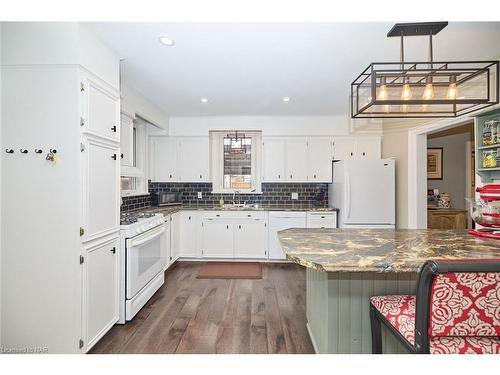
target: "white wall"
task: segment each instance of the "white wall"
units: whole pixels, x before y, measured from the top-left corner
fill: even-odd
[[[382,158],[390,158],[392,157],[396,159],[396,228],[408,228],[409,224],[408,219],[408,211],[409,213],[408,203],[408,130],[425,122],[421,120],[402,119],[398,120],[392,120],[385,123],[383,127],[382,148]]]
[[[3,24],[3,48],[2,61],[3,65],[20,65],[24,64],[47,65],[53,64],[64,65],[81,65],[117,89],[119,88],[119,79],[118,68],[119,60],[114,52],[105,45],[92,33],[79,23],[73,22],[9,22]]]
[[[145,97],[134,89],[126,84],[122,83],[121,90],[121,110],[133,116],[137,115],[143,118],[161,128],[159,131],[164,130],[165,133],[168,132],[169,126],[169,120],[168,115],[159,108],[153,104]]]
[[[442,193],[449,193],[451,198],[452,208],[465,209],[466,183],[466,143],[470,138],[469,134],[458,134],[454,135],[430,139],[427,140],[427,147],[443,147],[443,180],[428,180],[427,184],[429,189],[437,188]]]
[[[243,129],[254,130],[262,130],[264,136],[284,135],[295,136],[324,136],[341,135],[364,134],[381,135],[382,129],[379,122],[370,122],[368,123],[360,121],[355,124],[346,116],[219,116],[221,117],[214,116],[210,117],[171,117],[169,123],[169,135],[176,136],[199,136],[208,135],[209,130]]]

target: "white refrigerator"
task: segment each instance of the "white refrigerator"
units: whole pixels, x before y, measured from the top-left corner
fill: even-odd
[[[339,208],[338,223],[338,228],[395,228],[395,161],[391,159],[381,159],[379,160],[353,160],[337,161],[333,163],[333,182],[329,187],[329,202],[331,207]]]

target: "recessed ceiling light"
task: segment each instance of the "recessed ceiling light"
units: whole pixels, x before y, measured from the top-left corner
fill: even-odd
[[[166,46],[173,46],[175,43],[174,39],[172,37],[165,35],[159,37],[159,42]]]
[[[282,98],[283,102],[290,102],[290,99],[292,98],[288,97],[284,97]]]
[[[208,103],[208,99],[203,97],[203,98],[200,99],[202,103]]]

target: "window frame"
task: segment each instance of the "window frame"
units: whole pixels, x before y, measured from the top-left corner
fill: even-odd
[[[147,143],[147,132],[146,128],[149,123],[145,120],[139,117],[133,116],[133,139],[134,139],[132,147],[134,166],[121,166],[120,177],[129,177],[135,179],[135,189],[125,190],[120,189],[120,196],[125,197],[149,194],[145,171],[146,169],[146,163],[147,151],[146,147]]]
[[[210,173],[212,185],[212,193],[217,194],[232,194],[236,192],[243,194],[262,194],[262,132],[258,130],[230,129],[232,130],[218,130],[209,132],[210,150]],[[247,189],[224,188],[224,139],[228,133],[235,133],[236,130],[252,140],[251,163],[251,178],[252,184],[251,188]]]

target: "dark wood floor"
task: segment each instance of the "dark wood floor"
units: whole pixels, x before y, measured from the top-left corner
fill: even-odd
[[[166,282],[134,319],[125,325],[115,325],[96,345],[90,353],[314,353],[306,328],[305,303],[305,272],[303,268],[290,264],[263,264],[263,278],[259,280],[221,280],[195,279],[201,263],[189,262],[180,262],[166,272]]]

